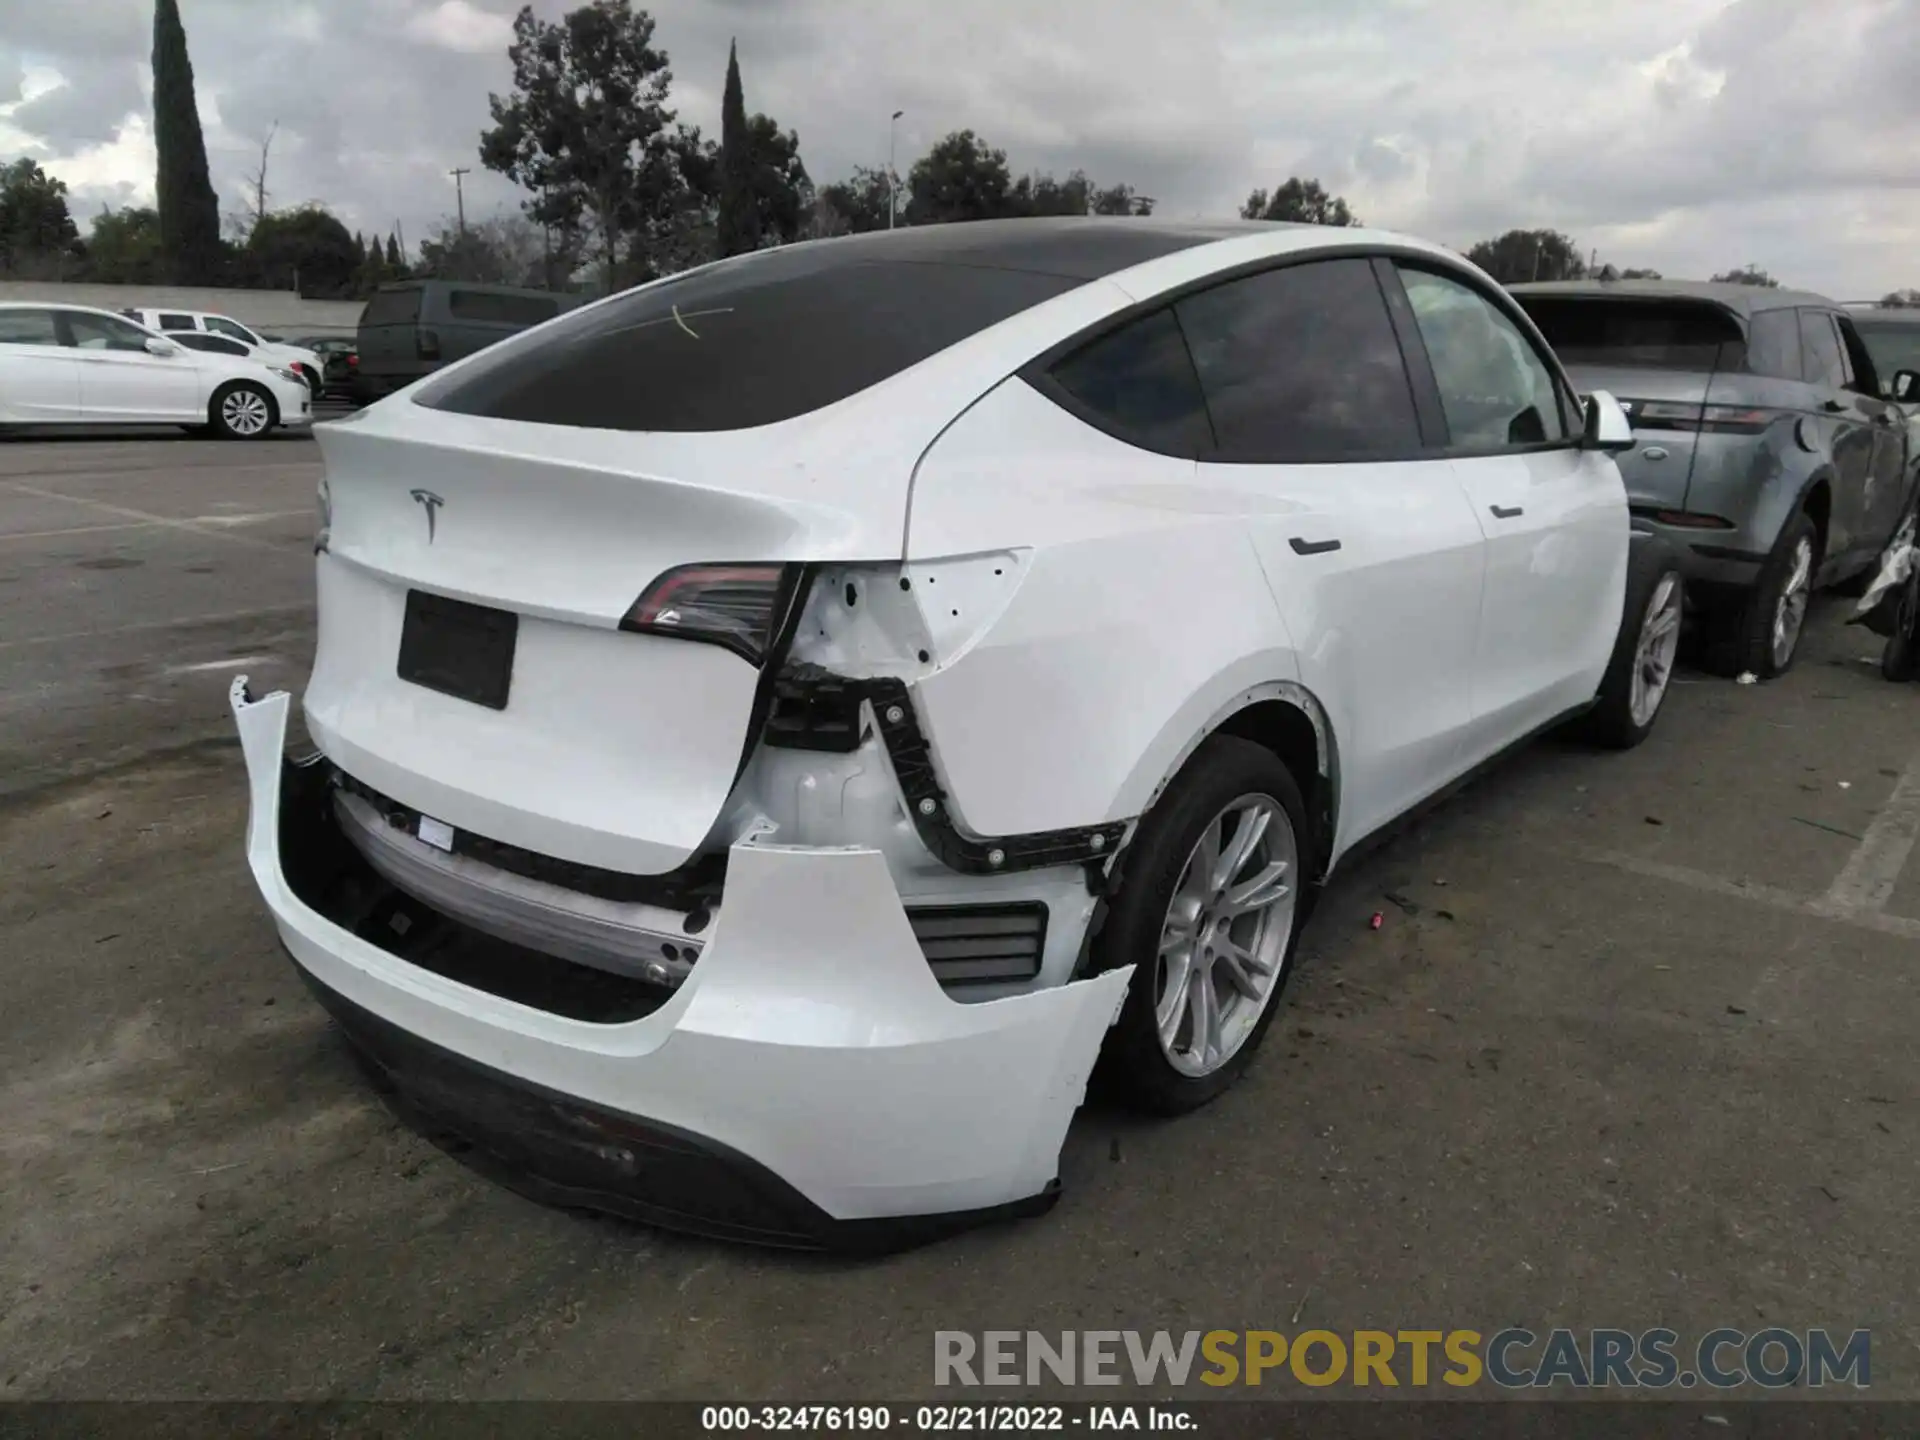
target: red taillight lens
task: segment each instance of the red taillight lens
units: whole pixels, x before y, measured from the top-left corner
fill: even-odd
[[[351,368],[357,367],[359,362],[357,354],[350,354],[346,356],[346,364]]]
[[[701,564],[678,567],[663,574],[650,585],[619,622],[622,630],[668,636],[721,645],[757,665],[765,659],[788,586],[788,568],[778,564]]]

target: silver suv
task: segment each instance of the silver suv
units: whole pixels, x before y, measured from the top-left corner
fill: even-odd
[[[1637,446],[1617,456],[1634,514],[1668,536],[1682,555],[1690,596],[1713,631],[1722,664],[1770,678],[1792,665],[1811,589],[1847,580],[1872,565],[1902,513],[1913,466],[1906,413],[1882,395],[1894,393],[1893,376],[1883,380],[1844,307],[1815,294],[1728,284],[1581,281],[1511,286],[1582,392],[1606,390],[1619,397],[1633,424]]]

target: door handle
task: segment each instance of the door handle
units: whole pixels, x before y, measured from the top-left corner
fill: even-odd
[[[1850,408],[1843,403],[1830,399],[1822,403],[1821,410],[1831,414],[1841,413]]]
[[[1297,537],[1291,537],[1289,543],[1295,553],[1304,556],[1338,551],[1343,543],[1338,539],[1310,541]]]
[[[1517,518],[1525,512],[1521,506],[1505,507],[1496,504],[1489,507],[1494,518],[1506,519]]]

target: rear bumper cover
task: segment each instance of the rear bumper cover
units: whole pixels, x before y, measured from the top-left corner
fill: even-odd
[[[326,794],[284,756],[289,695],[251,699],[241,676],[230,693],[249,773],[248,864],[286,948],[314,990],[393,1092],[399,1107],[466,1140],[530,1193],[663,1225],[763,1243],[867,1251],[899,1248],[989,1219],[1044,1210],[1056,1196],[1058,1152],[1103,1038],[1124,997],[1130,969],[1016,997],[967,1005],[951,1000],[933,979],[878,851],[741,845],[731,852],[724,903],[693,975],[651,1014],[613,1024],[585,1022],[516,1002],[412,964],[324,915],[290,880],[308,833],[332,821]]]

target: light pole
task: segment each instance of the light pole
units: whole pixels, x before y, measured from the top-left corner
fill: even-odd
[[[897,139],[897,121],[904,115],[904,110],[897,110],[892,113],[890,121],[889,142],[889,213],[888,230],[894,228],[897,209],[897,188],[895,166]]]

